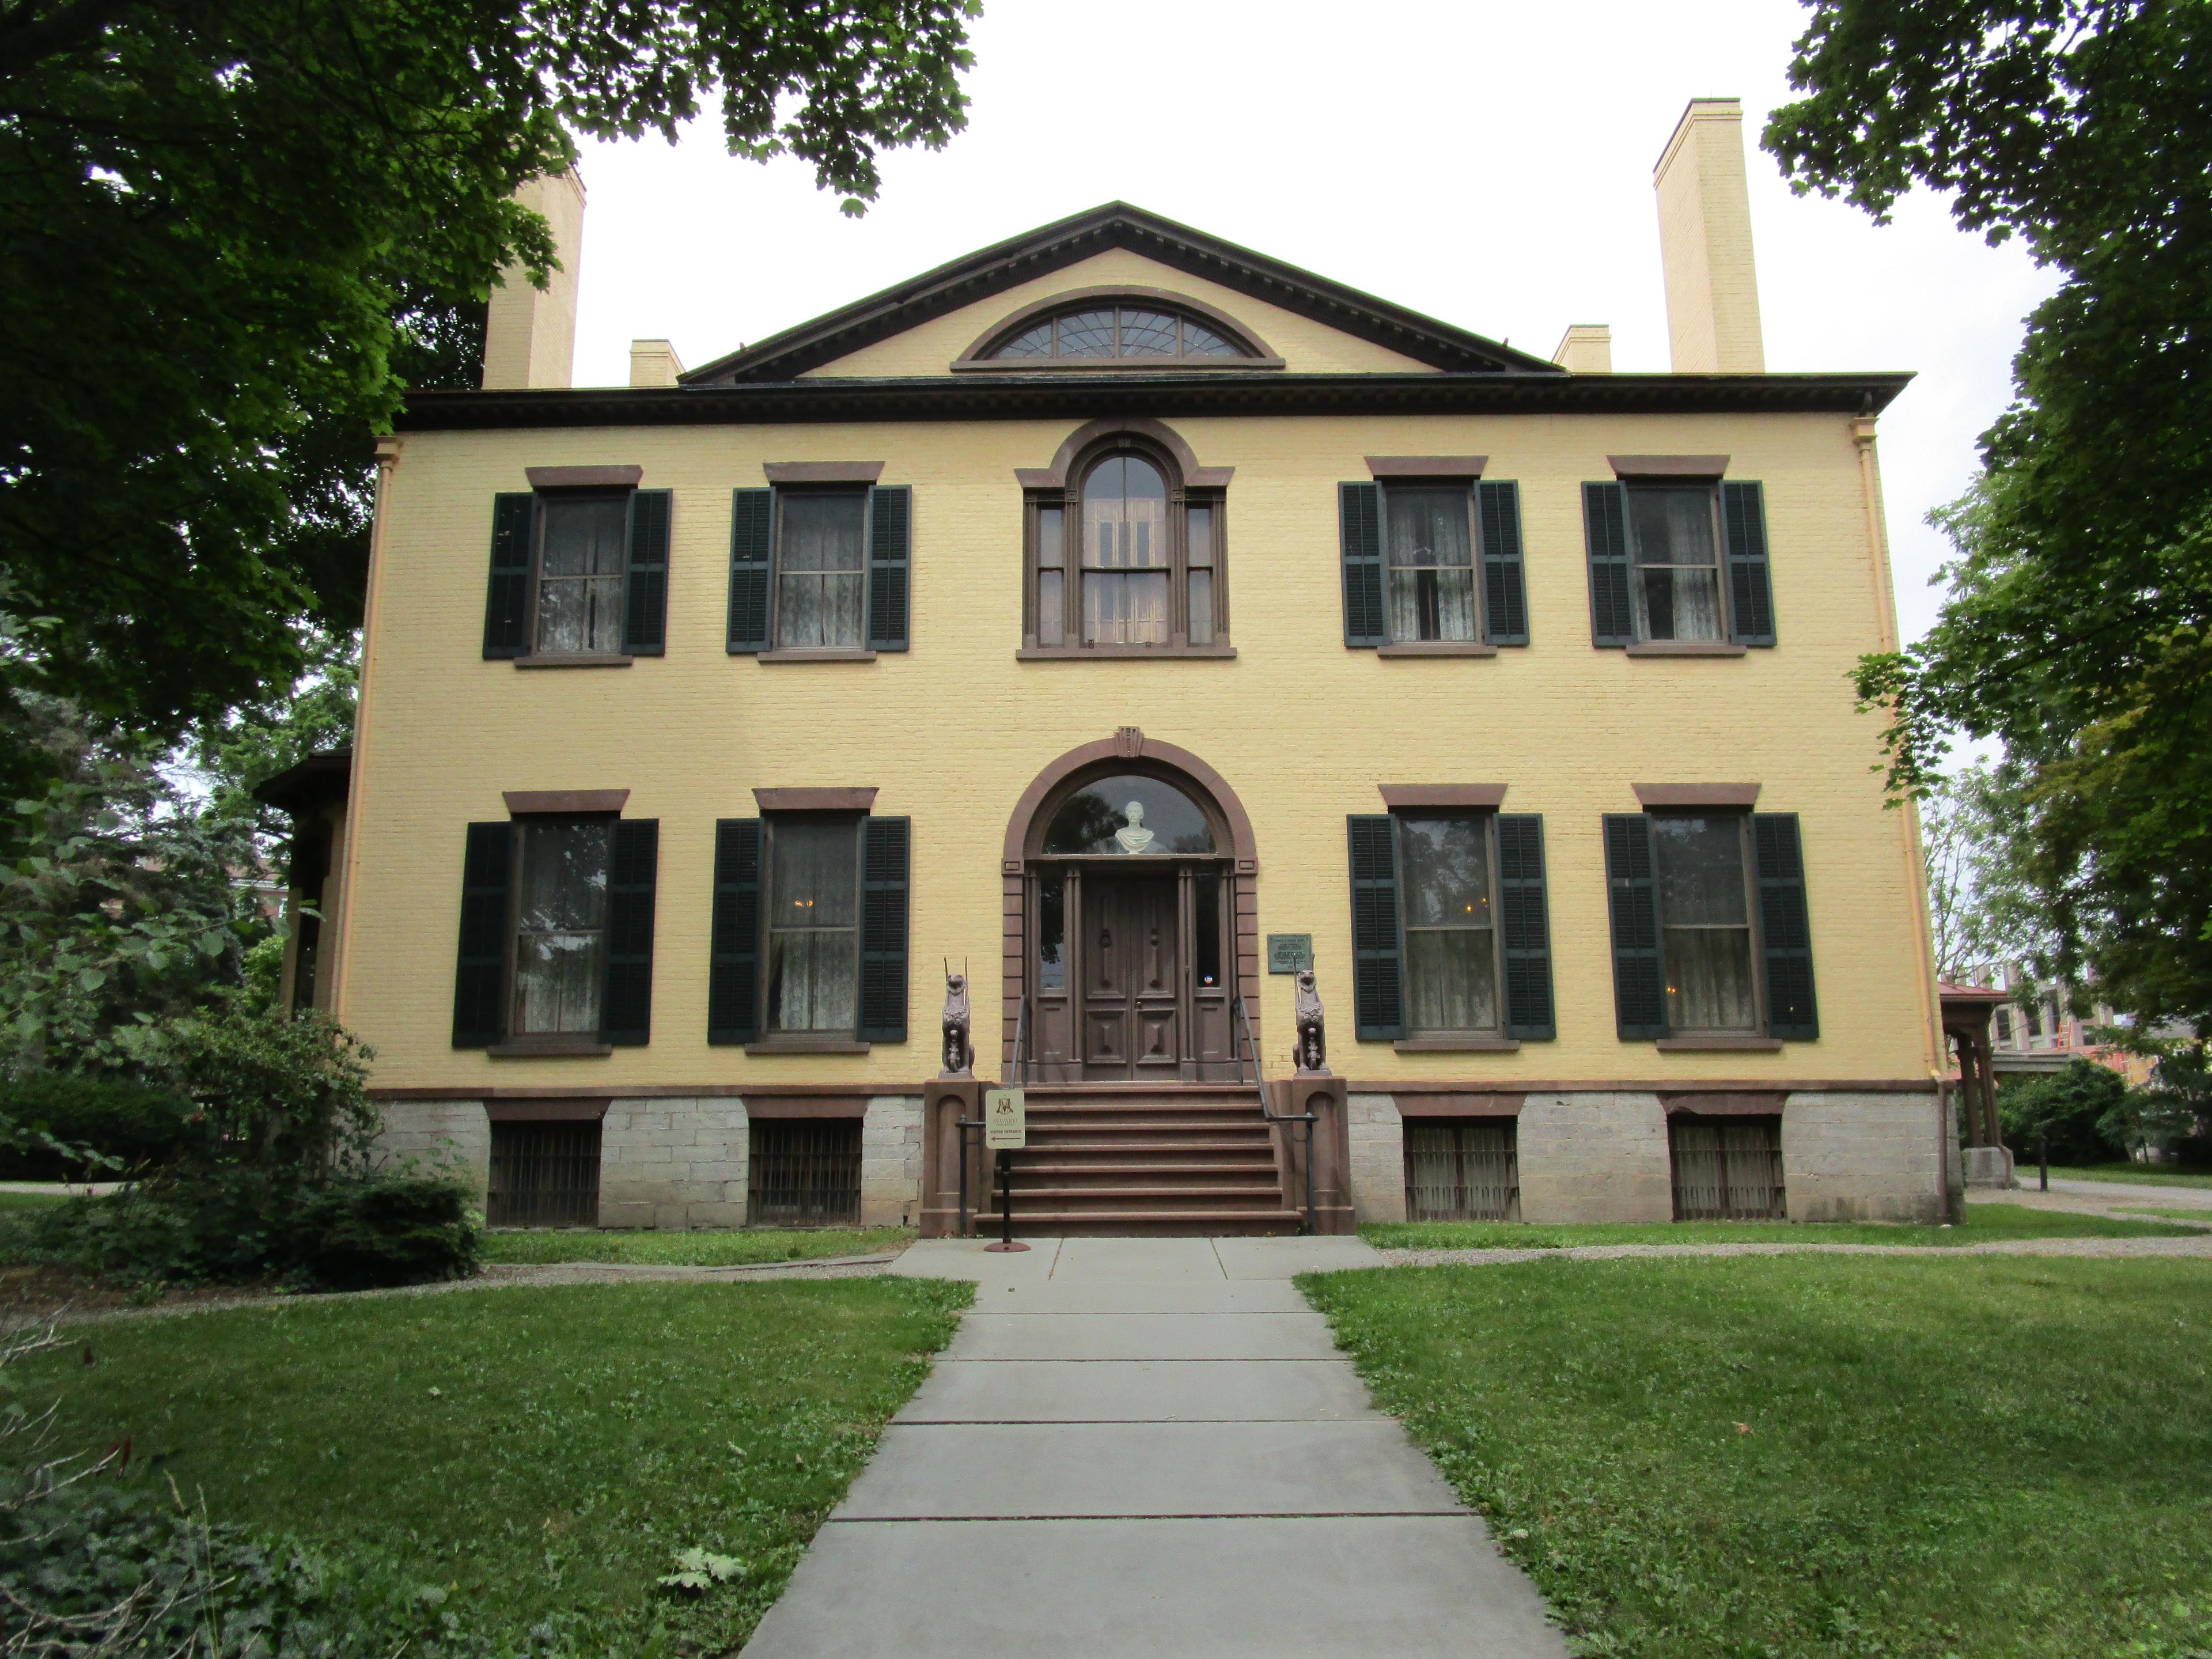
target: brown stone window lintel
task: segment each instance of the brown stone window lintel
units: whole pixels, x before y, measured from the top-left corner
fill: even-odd
[[[1480,478],[1487,463],[1487,456],[1370,456],[1364,458],[1371,477],[1377,478]]]
[[[595,790],[507,791],[502,797],[510,816],[620,813],[630,793],[627,788]]]
[[[758,809],[765,812],[814,811],[868,811],[879,791],[877,787],[756,787],[753,792]]]
[[[850,483],[874,483],[878,481],[886,464],[881,461],[837,461],[830,462],[763,462],[763,471],[770,484]]]
[[[1606,457],[1617,478],[1660,478],[1717,479],[1724,474],[1731,458],[1728,455],[1690,455],[1623,454]]]
[[[492,1122],[602,1121],[611,1101],[607,1098],[502,1098],[484,1102],[488,1120]]]
[[[1689,784],[1636,783],[1631,784],[1640,805],[1645,808],[1749,807],[1756,804],[1761,786],[1756,782]]]
[[[526,468],[526,477],[533,489],[635,489],[641,482],[643,467],[634,465],[594,465],[532,467]]]
[[[1502,805],[1509,786],[1501,783],[1440,785],[1383,784],[1376,786],[1387,806],[1395,810],[1433,808],[1494,809]]]

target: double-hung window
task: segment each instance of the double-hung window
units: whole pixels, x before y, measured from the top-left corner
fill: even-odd
[[[850,811],[805,808],[766,811],[760,817],[721,820],[717,826],[709,985],[709,1042],[842,1052],[876,1042],[903,1042],[907,1036],[909,820]]]
[[[1223,499],[1218,490],[1188,489],[1165,453],[1127,446],[1109,446],[1073,469],[1074,489],[1033,492],[1028,501],[1024,652],[1042,655],[1133,655],[1216,649],[1228,643],[1222,550]]]
[[[770,467],[769,473],[822,471],[847,475],[847,483],[782,483],[766,489],[738,489],[733,492],[727,641],[729,653],[776,659],[865,659],[874,652],[905,650],[908,643],[911,490],[908,486],[873,486],[849,482],[855,472],[864,478],[881,471],[875,465]]]
[[[532,477],[552,480],[532,491],[496,495],[483,655],[532,665],[625,662],[635,657],[664,652],[672,493],[610,485],[605,480],[637,477],[637,468],[533,468]]]
[[[1682,810],[1607,817],[1604,825],[1620,1035],[1625,1039],[1657,1038],[1686,1047],[1727,1047],[1818,1037],[1805,883],[1796,815]]]
[[[1775,637],[1763,488],[1757,483],[1682,477],[1626,478],[1620,482],[1585,483],[1583,497],[1594,644],[1632,652],[1741,654],[1741,647],[1773,646]]]
[[[1400,475],[1405,467],[1445,464],[1450,458],[1369,459],[1379,475],[1376,482],[1340,484],[1339,509],[1346,644],[1392,654],[1489,654],[1495,646],[1528,644],[1528,630],[1522,568],[1518,486],[1511,481]],[[1480,467],[1481,457],[1458,462],[1463,467]]]
[[[615,811],[517,811],[510,819],[469,825],[464,860],[460,939],[455,994],[454,1046],[536,1053],[586,1052],[649,1041],[658,837],[656,820],[619,818]]]
[[[1541,819],[1533,815],[1413,806],[1383,814],[1353,816],[1348,821],[1352,906],[1356,1024],[1360,1040],[1394,1040],[1410,1047],[1479,1048],[1553,1036],[1553,1028]],[[1456,793],[1419,789],[1418,796]]]

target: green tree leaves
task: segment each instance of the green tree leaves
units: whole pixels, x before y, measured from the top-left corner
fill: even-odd
[[[2201,736],[2212,720],[2212,477],[2202,457],[2212,414],[2212,8],[2140,0],[1824,1],[1799,45],[1791,77],[1809,95],[1775,112],[1765,139],[1798,188],[1844,194],[1878,215],[1916,182],[1950,193],[1959,222],[1996,240],[2016,233],[2069,279],[2033,316],[2015,367],[2016,401],[1983,438],[1984,475],[1970,495],[1936,518],[1960,550],[1938,625],[1910,652],[1861,665],[1861,696],[1891,712],[1892,784],[1911,792],[1927,787],[1954,731],[2001,741],[2021,773],[2020,861],[2042,896],[2062,977],[2094,976],[2101,996],[2137,1015],[2212,1025],[2212,757]]]

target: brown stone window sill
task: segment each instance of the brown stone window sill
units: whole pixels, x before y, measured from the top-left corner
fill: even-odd
[[[539,1057],[611,1056],[613,1047],[588,1034],[547,1035],[515,1036],[485,1050],[492,1059],[511,1059]]]
[[[628,667],[635,660],[631,655],[617,653],[597,654],[552,654],[518,657],[512,659],[517,669],[550,669],[606,667]]]
[[[1492,658],[1498,654],[1498,647],[1479,641],[1424,641],[1385,644],[1376,648],[1376,656],[1383,658],[1420,658],[1424,657]]]
[[[1483,1033],[1437,1034],[1395,1040],[1393,1048],[1401,1053],[1517,1052],[1522,1046],[1520,1041]]]
[[[1715,1034],[1705,1036],[1684,1036],[1658,1039],[1656,1046],[1659,1052],[1717,1052],[1729,1051],[1779,1052],[1785,1047],[1781,1040],[1763,1036]]]
[[[1632,657],[1711,657],[1739,658],[1747,655],[1747,647],[1729,642],[1717,641],[1650,641],[1632,643],[1626,647],[1626,654]]]
[[[764,664],[874,662],[878,653],[873,650],[854,647],[826,647],[823,648],[778,648],[756,653],[756,659]]]
[[[1054,647],[1025,646],[1017,651],[1017,660],[1055,660],[1177,659],[1228,659],[1237,657],[1236,648],[1224,643],[1202,646],[1140,646],[1111,645],[1084,647]]]
[[[863,1054],[871,1052],[871,1043],[842,1036],[786,1034],[773,1036],[746,1045],[747,1055],[770,1055],[793,1054]]]

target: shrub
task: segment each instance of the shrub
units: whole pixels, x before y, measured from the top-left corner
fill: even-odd
[[[124,1171],[171,1159],[202,1145],[209,1134],[208,1119],[188,1096],[178,1090],[112,1074],[47,1071],[0,1084],[0,1121],[24,1131],[42,1127],[53,1137],[113,1159]],[[0,1178],[16,1180],[61,1180],[88,1174],[83,1165],[42,1147],[0,1151]]]
[[[2033,1154],[2040,1135],[2048,1133],[2051,1160],[2063,1164],[2093,1164],[2127,1155],[2125,1148],[2109,1140],[2100,1124],[2129,1095],[2127,1079],[2111,1068],[2077,1055],[2057,1073],[2007,1083],[1997,1094],[2000,1118],[2006,1141],[2018,1155]]]
[[[480,1264],[480,1234],[469,1188],[442,1179],[344,1174],[312,1188],[257,1170],[231,1168],[151,1182],[104,1197],[74,1200],[37,1216],[27,1224],[30,1255],[95,1274],[132,1281],[235,1281],[278,1275],[317,1288],[360,1289],[471,1277]]]
[[[179,1070],[186,1091],[209,1117],[213,1131],[204,1151],[217,1164],[288,1171],[301,1180],[318,1181],[327,1169],[364,1163],[377,1127],[377,1115],[365,1091],[369,1052],[327,1015],[310,1010],[294,1015],[235,1002],[192,1023],[178,1038]]]
[[[473,1194],[459,1182],[442,1179],[378,1176],[334,1182],[308,1195],[295,1220],[295,1249],[301,1267],[319,1283],[338,1289],[428,1282],[473,1276],[480,1265],[481,1231],[471,1208]]]

